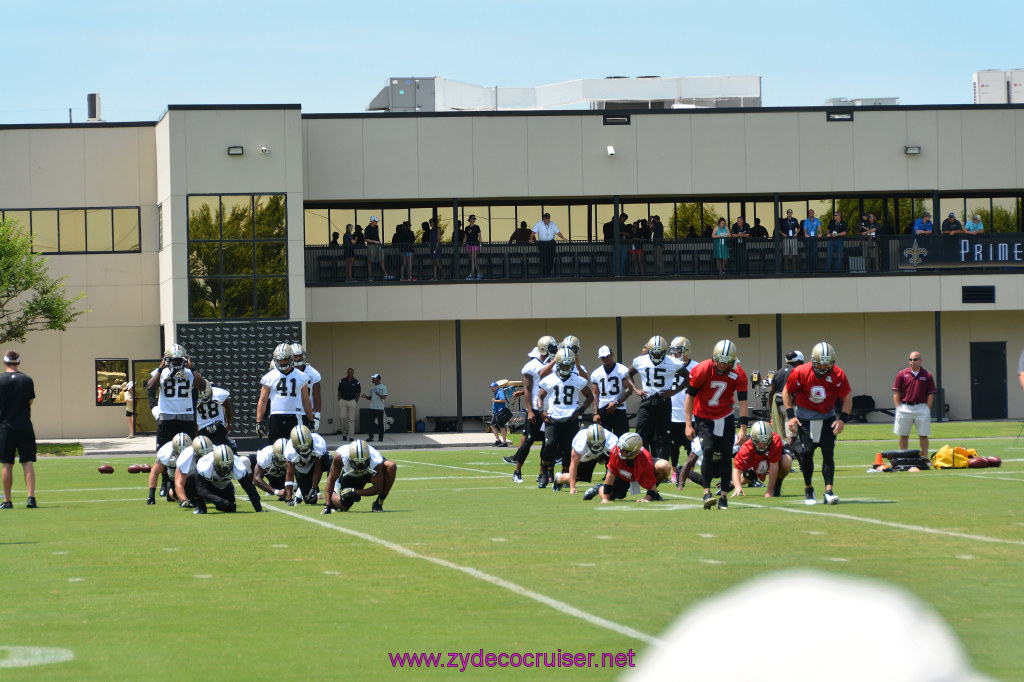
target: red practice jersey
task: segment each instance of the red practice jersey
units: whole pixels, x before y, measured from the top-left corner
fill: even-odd
[[[734,458],[733,466],[741,472],[752,468],[759,475],[767,473],[770,464],[779,462],[783,451],[783,440],[774,432],[767,452],[763,454],[757,451],[752,440],[746,440]]]
[[[717,419],[733,414],[734,398],[736,391],[747,391],[747,374],[737,363],[728,374],[719,374],[715,369],[712,358],[699,363],[690,374],[689,381],[691,389],[696,390],[694,413],[698,418]]]
[[[837,399],[844,399],[851,393],[851,388],[844,372],[839,367],[835,366],[823,377],[819,377],[815,374],[811,363],[806,363],[793,369],[786,380],[786,390],[792,395],[795,404],[806,409],[825,414],[833,410]]]
[[[609,462],[607,466],[614,476],[629,482],[635,481],[646,490],[654,490],[658,486],[652,457],[647,449],[643,448],[639,454],[631,461],[621,459],[619,452],[619,447],[617,446],[612,449]]]

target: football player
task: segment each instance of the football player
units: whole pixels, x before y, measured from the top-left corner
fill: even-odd
[[[752,472],[754,481],[757,477],[767,474],[768,484],[764,497],[781,497],[782,480],[791,472],[792,462],[791,456],[785,452],[787,448],[778,434],[774,432],[766,421],[758,421],[752,425],[749,439],[740,446],[738,452],[733,459],[732,470],[733,497],[745,494],[743,490],[743,482],[746,472]]]
[[[634,376],[640,375],[640,388],[635,391],[642,400],[637,412],[636,431],[653,454],[659,458],[668,460],[671,443],[671,398],[683,389],[675,385],[676,377],[685,371],[682,361],[668,354],[668,345],[665,339],[659,335],[650,338],[646,345],[647,351],[634,359],[627,375],[631,382]]]
[[[371,507],[372,512],[383,512],[383,503],[390,491],[396,478],[397,466],[394,462],[384,459],[377,450],[362,440],[357,440],[339,447],[332,459],[326,485],[325,504],[321,514],[329,514],[334,510],[347,511],[363,497],[377,496]]]
[[[274,368],[261,378],[261,391],[256,411],[256,426],[258,435],[266,437],[270,445],[279,438],[289,436],[293,428],[299,424],[302,417],[312,421],[313,413],[309,387],[310,381],[308,376],[295,368],[291,344],[279,344],[273,352]]]
[[[196,425],[199,433],[210,438],[215,445],[222,444],[233,445],[228,437],[232,416],[232,410],[229,396],[230,392],[223,388],[214,386],[208,381],[206,387],[199,391],[196,406]]]
[[[678,336],[672,340],[669,350],[671,355],[682,362],[684,371],[676,376],[672,389],[679,389],[671,398],[671,449],[672,481],[679,489],[683,489],[688,479],[698,484],[702,484],[702,479],[694,470],[697,458],[691,451],[691,441],[685,436],[685,406],[686,390],[689,386],[689,375],[699,364],[690,358],[691,343],[686,337]],[[684,465],[678,465],[680,449],[685,449],[687,456]]]
[[[689,439],[700,438],[702,450],[701,475],[704,491],[703,504],[706,511],[716,504],[715,496],[710,492],[713,478],[721,478],[721,494],[717,501],[718,509],[728,509],[727,494],[730,486],[733,446],[736,435],[733,412],[734,401],[739,401],[739,444],[746,440],[749,417],[747,397],[747,374],[736,362],[736,345],[728,340],[721,340],[714,346],[712,358],[699,363],[690,374],[684,410],[686,425],[685,436]]]
[[[294,506],[298,501],[313,505],[318,501],[319,486],[324,470],[329,464],[330,457],[327,453],[327,444],[319,434],[311,433],[309,429],[303,425],[293,427],[284,451],[287,463],[285,477],[285,498],[289,506]]]
[[[541,440],[544,426],[538,415],[540,407],[536,400],[540,389],[539,373],[550,363],[554,362],[554,355],[557,351],[557,343],[553,336],[545,335],[539,339],[535,349],[531,351],[531,358],[522,369],[524,395],[526,399],[527,418],[524,422],[523,437],[514,457],[516,467],[513,473],[513,482],[522,483],[522,467],[534,442]],[[539,483],[545,473],[543,463],[538,478]],[[541,458],[544,462],[543,444]],[[532,356],[536,352],[536,357]]]
[[[560,473],[556,479],[556,484],[569,485],[569,493],[577,493],[576,485],[577,481],[592,482],[594,469],[598,463],[607,464],[610,453],[619,440],[616,435],[599,424],[593,424],[586,429],[578,431],[572,441],[571,460],[568,473]],[[584,493],[583,500],[589,500],[596,496],[601,486],[600,481]]]
[[[625,403],[633,391],[632,382],[626,382],[628,367],[615,361],[615,356],[611,349],[606,345],[599,348],[598,355],[601,364],[591,375],[592,391],[597,395],[593,420],[594,424],[599,424],[617,436],[624,434],[629,429],[629,421]]]
[[[306,362],[304,347],[299,342],[292,344],[293,361],[295,368],[309,376],[311,384],[310,386],[313,415],[312,421],[303,423],[314,432],[318,432],[321,418],[321,385],[322,375],[311,365]]]
[[[267,445],[251,457],[254,485],[258,488],[273,495],[277,496],[280,501],[285,501],[285,487],[287,467],[285,452],[290,439],[280,438],[271,445]]]
[[[833,347],[828,342],[820,342],[812,349],[810,362],[797,366],[790,372],[782,395],[789,429],[797,433],[797,442],[794,448],[805,483],[805,505],[817,504],[812,484],[814,450],[820,447],[822,455],[822,474],[825,484],[824,503],[834,505],[840,502],[833,489],[835,439],[842,433],[852,408],[851,388],[844,371],[835,365],[836,355]],[[837,418],[834,407],[838,399],[842,399],[842,409]]]
[[[185,451],[191,452],[192,438],[186,433],[178,433],[172,440],[160,447],[157,453],[156,460],[150,471],[149,480],[149,493],[146,504],[155,505],[156,486],[158,481],[167,472],[173,477],[177,465],[177,461],[181,453]],[[164,492],[167,502],[179,501],[174,489],[167,488]],[[181,501],[187,501],[182,496]]]
[[[193,514],[207,514],[207,502],[221,512],[232,513],[236,511],[235,492],[233,482],[237,480],[257,512],[263,511],[259,494],[253,483],[252,475],[248,466],[249,460],[244,457],[235,457],[232,448],[222,444],[214,447],[213,451],[199,459],[190,477],[195,479],[196,496],[194,502],[196,508]]]
[[[663,500],[657,490],[657,485],[670,477],[670,463],[662,458],[655,462],[650,453],[645,447],[642,439],[636,432],[630,432],[619,438],[617,444],[611,451],[604,481],[600,493],[602,503],[609,503],[619,499],[624,499],[629,492],[632,483],[636,483],[647,491],[646,495],[637,502],[649,502]]]
[[[178,344],[172,344],[164,353],[157,371],[147,383],[147,390],[158,390],[158,405],[159,417],[157,425],[156,445],[157,449],[170,440],[178,433],[185,433],[192,437],[196,436],[196,427],[192,393],[194,388],[201,391],[206,387],[207,383],[197,370],[193,370],[192,362],[185,348]]]
[[[174,475],[174,489],[177,493],[180,507],[192,508],[197,497],[195,485],[195,465],[202,456],[212,453],[214,446],[207,436],[199,436],[192,440],[192,447],[181,452],[177,459]]]
[[[568,347],[557,350],[554,365],[554,373],[541,380],[538,395],[538,402],[542,410],[542,418],[545,425],[545,442],[541,454],[542,466],[545,470],[537,487],[544,488],[550,479],[553,483],[553,490],[558,491],[563,488],[554,475],[553,463],[560,460],[563,473],[567,473],[570,467],[573,438],[579,431],[578,421],[593,401],[589,381],[582,375],[574,371],[576,363],[575,355]],[[580,405],[581,395],[585,401]]]

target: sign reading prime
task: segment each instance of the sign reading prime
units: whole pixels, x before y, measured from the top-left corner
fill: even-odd
[[[975,239],[959,239],[959,262],[964,263],[1024,263],[1024,240],[1021,235],[1016,235],[1010,238],[1003,238],[985,243],[980,243]]]

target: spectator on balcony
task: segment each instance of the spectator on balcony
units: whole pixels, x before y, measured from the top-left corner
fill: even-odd
[[[796,273],[798,269],[797,262],[798,242],[801,232],[801,227],[799,221],[793,217],[793,209],[787,209],[785,218],[780,220],[776,233],[777,238],[781,241],[783,257],[784,273]]]
[[[339,239],[341,234],[335,230],[332,234],[330,242],[329,241],[329,246],[334,247],[340,247]]]
[[[878,236],[881,231],[881,226],[875,222],[875,217],[873,213],[868,213],[866,216],[862,214],[862,222],[860,228],[860,233],[863,245],[866,268],[868,272],[875,272],[879,271],[879,259]]]
[[[664,275],[663,247],[664,243],[664,227],[659,215],[653,215],[650,220],[650,224],[652,240],[653,254],[657,275]]]
[[[564,241],[568,241],[562,234],[557,226],[550,218],[550,213],[545,212],[542,216],[542,220],[534,225],[530,239],[530,243],[537,242],[539,247],[541,264],[540,277],[550,277],[554,276],[555,239],[558,238]]]
[[[974,214],[972,219],[966,223],[964,232],[969,235],[975,235],[984,233],[984,226],[981,220],[981,216],[978,214]]]
[[[915,237],[930,238],[933,233],[933,225],[930,212],[925,211],[922,216],[915,221],[913,227],[913,233]]]
[[[342,241],[345,260],[345,281],[349,282],[353,280],[354,254],[355,250],[354,241],[355,237],[352,224],[347,224],[345,228],[345,234]]]
[[[527,243],[530,241],[532,233],[526,221],[521,221],[518,229],[514,230],[509,240],[509,243]]]
[[[442,245],[440,231],[437,225],[436,219],[430,218],[427,224],[427,230],[433,269],[432,280],[444,280],[446,276],[441,260],[441,253]]]
[[[634,266],[634,273],[642,277],[645,276],[645,264],[644,247],[646,242],[650,240],[652,233],[648,222],[644,219],[640,219],[633,225],[633,237],[631,243],[631,253]]]
[[[755,223],[751,230],[751,239],[760,239],[764,240],[769,239],[769,234],[766,228],[761,223],[760,218],[755,218]]]
[[[469,256],[470,264],[470,269],[469,274],[465,279],[470,280],[474,279],[484,279],[479,269],[478,260],[478,255],[480,248],[481,229],[476,223],[476,215],[470,215],[467,220],[469,225],[465,228],[465,248]]]
[[[803,221],[802,228],[804,236],[804,242],[806,263],[808,272],[813,273],[817,271],[817,247],[818,235],[821,230],[821,222],[815,215],[814,209],[808,209],[807,214],[807,218]]]
[[[732,226],[731,233],[734,243],[733,253],[736,266],[734,271],[739,274],[746,274],[746,242],[751,236],[750,226],[745,221],[744,217],[740,214]]]
[[[400,277],[402,282],[413,281],[417,281],[413,276],[413,265],[412,265],[415,237],[409,222],[406,221],[399,225],[392,243],[398,246],[400,254]]]
[[[718,224],[712,235],[713,243],[713,254],[719,275],[724,275],[729,257],[729,249],[727,241],[730,237],[730,232],[725,218],[719,218]]]
[[[963,227],[959,220],[955,216],[955,212],[950,212],[947,217],[940,226],[941,234],[944,236],[955,236],[964,232]]]
[[[357,224],[354,229],[353,243],[357,246],[365,246],[365,239],[363,230],[362,226]]]
[[[835,262],[835,271],[840,273],[843,269],[843,263],[844,241],[848,231],[847,224],[843,221],[839,209],[836,209],[832,218],[829,222],[826,233],[828,239],[827,246],[827,259],[825,271],[829,273],[832,269],[833,257]]]
[[[395,278],[387,273],[377,216],[371,216],[369,224],[365,229],[364,239],[367,245],[367,280],[373,282],[373,271],[375,263],[379,263],[384,280],[391,280]]]

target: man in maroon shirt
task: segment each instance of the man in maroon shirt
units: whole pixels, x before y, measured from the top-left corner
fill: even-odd
[[[932,405],[936,391],[936,386],[933,376],[921,366],[922,357],[919,351],[912,351],[909,355],[910,366],[900,371],[896,376],[893,387],[894,404],[896,409],[894,432],[899,438],[899,449],[907,449],[911,427],[916,427],[923,457],[928,457]]]

